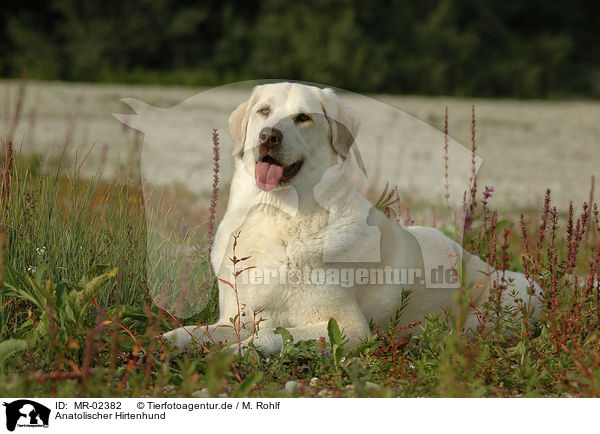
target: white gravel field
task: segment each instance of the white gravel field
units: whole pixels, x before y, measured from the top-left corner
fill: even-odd
[[[477,121],[476,133],[477,155],[482,163],[478,176],[478,185],[495,187],[493,204],[500,209],[509,210],[538,205],[546,188],[551,188],[556,205],[563,211],[572,199],[576,205],[588,199],[592,174],[600,181],[600,103],[592,101],[526,101],[383,95],[365,96],[350,94],[343,97],[361,115],[361,130],[356,141],[366,167],[368,177],[356,175],[361,188],[381,188],[387,182],[426,201],[443,201],[443,134],[439,131],[443,126],[444,108],[448,106],[451,142],[450,165],[451,202],[456,205],[462,200],[461,192],[467,186],[470,167],[471,107],[475,106]],[[89,177],[100,170],[106,178],[125,173],[131,158],[134,162],[140,157],[135,142],[143,137],[141,174],[150,183],[166,184],[176,182],[205,197],[211,186],[211,128],[218,128],[221,136],[225,185],[231,175],[230,141],[226,123],[230,112],[250,95],[250,85],[227,86],[206,91],[197,88],[66,83],[58,82],[27,82],[22,113],[12,139],[26,153],[36,153],[49,158],[60,154],[66,142],[68,154],[79,161],[93,148],[82,167],[82,172]],[[0,137],[7,137],[11,132],[19,87],[18,81],[0,81]],[[145,132],[145,137],[123,126],[111,113],[131,114],[125,120],[131,125]],[[140,116],[136,115],[121,98],[132,98],[151,105],[130,101]]]

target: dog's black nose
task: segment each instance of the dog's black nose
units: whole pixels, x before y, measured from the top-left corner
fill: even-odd
[[[264,127],[259,134],[259,143],[269,149],[277,148],[281,143],[283,138],[282,134],[278,129],[269,127]]]

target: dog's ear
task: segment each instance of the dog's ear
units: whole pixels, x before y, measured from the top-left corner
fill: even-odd
[[[249,100],[240,104],[232,113],[229,118],[229,127],[234,146],[232,154],[234,156],[240,154],[243,149],[246,133],[246,129],[248,121],[248,112]]]
[[[345,159],[347,156],[350,148],[354,143],[359,127],[359,119],[357,114],[338,96],[329,88],[325,88],[320,91],[320,100],[325,116],[329,123],[331,130],[331,144],[335,151]]]

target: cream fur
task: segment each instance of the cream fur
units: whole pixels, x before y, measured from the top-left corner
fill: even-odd
[[[235,168],[227,211],[218,228],[211,263],[219,278],[232,280],[229,258],[232,254],[232,234],[240,232],[236,255],[251,257],[240,265],[256,267],[261,270],[285,267],[289,270],[322,269],[353,270],[385,267],[420,270],[424,276],[437,266],[443,265],[445,269],[460,269],[461,261],[466,274],[461,279],[472,290],[472,299],[479,304],[488,297],[490,280],[500,278],[487,264],[435,229],[422,227],[404,227],[388,219],[360,194],[354,184],[352,159],[347,155],[358,130],[358,117],[333,91],[299,84],[281,83],[255,87],[249,100],[239,106],[230,117],[230,128],[234,143]],[[269,355],[281,349],[281,337],[273,332],[279,325],[289,330],[296,341],[327,336],[327,322],[334,317],[350,341],[348,347],[356,345],[369,334],[368,323],[385,324],[396,311],[404,287],[412,290],[411,300],[403,318],[404,323],[421,320],[428,311],[436,312],[453,306],[455,289],[461,285],[409,284],[356,284],[351,287],[328,283],[309,284],[302,282],[238,283],[239,297],[245,312],[246,329],[241,330],[244,346],[251,342]],[[286,165],[303,158],[305,164],[290,184],[267,192],[258,188],[254,179],[254,166],[257,160],[257,139],[259,131],[266,126],[277,126],[283,133],[281,156]],[[214,325],[187,328],[199,341],[220,340],[232,343],[237,341],[229,322],[238,313],[234,293],[229,286],[219,283],[220,320]],[[521,274],[508,271],[507,276],[522,299],[527,300],[528,280]],[[189,345],[192,341],[188,333],[180,328],[164,335],[179,346]],[[312,113],[313,121],[307,125],[295,124],[291,117],[301,112]],[[252,311],[263,318],[258,335],[252,336]],[[271,111],[267,119],[256,111],[267,104]],[[475,325],[475,319],[470,315],[466,327]]]

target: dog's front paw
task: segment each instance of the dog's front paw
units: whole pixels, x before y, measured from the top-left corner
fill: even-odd
[[[273,355],[281,351],[282,345],[281,337],[272,333],[263,332],[265,333],[259,333],[258,337],[254,338],[249,338],[241,342],[241,351],[243,355],[251,351],[259,350],[266,356]],[[238,349],[237,344],[233,345],[237,353]]]
[[[233,352],[233,354],[238,355],[245,356],[248,352],[252,350],[252,349],[247,346],[243,341],[239,346],[238,343],[231,343],[226,346],[226,350]]]

